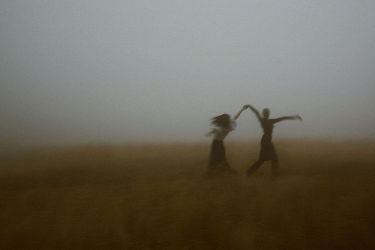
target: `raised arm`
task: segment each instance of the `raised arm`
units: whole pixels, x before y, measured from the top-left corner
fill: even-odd
[[[243,106],[241,110],[232,118],[235,120],[237,120],[243,111],[246,110],[247,106],[246,104],[245,106]]]
[[[262,118],[258,110],[252,106],[250,105],[246,105],[247,107],[251,109],[256,116],[259,121],[260,123]]]
[[[285,116],[273,119],[269,119],[274,123],[277,123],[281,121],[288,120],[298,120],[302,121],[302,120],[301,116],[297,115],[293,115],[295,116]]]

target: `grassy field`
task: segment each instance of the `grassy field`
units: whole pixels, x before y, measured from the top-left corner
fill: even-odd
[[[257,157],[258,144],[227,143],[228,160],[239,175],[207,179],[203,177],[206,168],[209,144],[142,145],[118,146],[86,146],[67,148],[54,148],[2,153],[0,172],[0,249],[370,249],[375,247],[375,142],[310,142],[296,141],[275,141],[280,157],[280,176],[276,179],[270,178],[270,167],[267,163],[253,176],[248,178],[243,175],[245,170]]]

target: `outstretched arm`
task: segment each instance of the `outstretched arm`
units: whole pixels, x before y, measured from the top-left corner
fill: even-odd
[[[243,106],[241,110],[232,118],[235,120],[237,120],[243,111],[246,110],[247,106],[245,106],[247,105]]]
[[[252,106],[250,105],[246,105],[247,107],[251,109],[256,116],[259,121],[260,123],[262,118],[258,110]]]
[[[298,120],[302,121],[302,120],[301,116],[297,115],[293,115],[295,116],[285,116],[274,119],[272,119],[270,120],[274,123],[277,123],[281,121],[288,120]]]

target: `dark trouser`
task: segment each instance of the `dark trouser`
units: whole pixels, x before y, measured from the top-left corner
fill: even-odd
[[[278,157],[275,149],[272,142],[272,137],[268,135],[263,135],[261,142],[261,148],[258,160],[246,171],[247,176],[249,176],[255,172],[265,161],[271,161],[272,165],[272,172],[274,176],[278,176]]]

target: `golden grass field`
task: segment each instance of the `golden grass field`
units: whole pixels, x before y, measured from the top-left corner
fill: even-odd
[[[236,176],[226,176],[210,179],[203,178],[208,158],[209,144],[190,144],[62,147],[5,152],[1,153],[0,182],[0,249],[371,249],[375,249],[375,142],[343,142],[303,141],[275,141],[280,159],[280,176],[276,179],[270,178],[270,167],[267,163],[253,176],[248,178],[243,175],[245,170],[257,157],[258,144],[227,143],[227,155],[232,167],[240,173]]]

